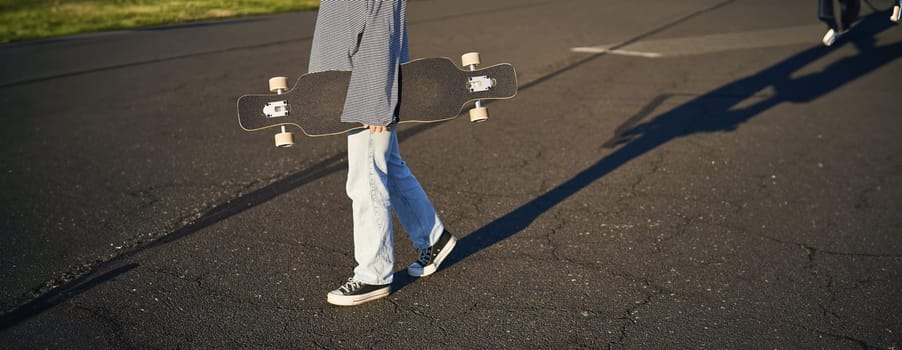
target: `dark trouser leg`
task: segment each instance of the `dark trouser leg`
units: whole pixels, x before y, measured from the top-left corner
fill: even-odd
[[[860,0],[839,0],[843,8],[842,15],[842,30],[848,30],[851,25],[858,19],[860,11]]]
[[[834,13],[833,0],[818,0],[818,18],[823,22],[830,28],[835,30],[839,30]]]

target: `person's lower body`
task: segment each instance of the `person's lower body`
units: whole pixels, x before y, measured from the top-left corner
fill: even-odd
[[[857,23],[860,11],[860,0],[839,0],[840,10],[840,17],[838,21],[834,11],[833,0],[819,0],[818,5],[818,18],[827,25],[829,29],[823,37],[822,41],[825,46],[830,46],[853,26]]]
[[[420,250],[420,259],[411,265],[408,271],[413,276],[424,276],[434,272],[453,247],[456,240],[445,228],[420,184],[402,159],[398,149],[397,135],[393,127],[391,131],[376,133],[366,130],[353,132],[348,135],[348,158],[349,170],[346,191],[352,202],[354,241],[354,254],[357,265],[354,269],[354,276],[342,286],[327,295],[327,301],[339,305],[354,305],[388,295],[394,271],[393,233],[391,213],[392,209],[415,247]]]

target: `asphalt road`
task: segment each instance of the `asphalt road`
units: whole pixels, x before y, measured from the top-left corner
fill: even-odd
[[[297,76],[305,72],[315,13],[301,13],[77,36],[43,41],[0,45],[0,210],[0,281],[0,348],[730,348],[895,349],[902,346],[902,122],[899,118],[902,99],[902,29],[888,22],[890,0],[864,2],[862,22],[830,49],[819,45],[825,28],[816,19],[815,2],[764,0],[607,1],[591,0],[423,0],[410,3],[408,12],[412,57],[457,56],[479,50],[485,64],[509,62],[517,67],[521,90],[516,99],[490,104],[491,120],[474,126],[464,121],[401,127],[402,153],[460,243],[439,274],[415,281],[402,270],[416,255],[402,229],[396,235],[397,272],[390,297],[350,309],[327,305],[324,295],[350,275],[353,263],[343,137],[297,139],[295,149],[274,149],[270,132],[247,133],[238,128],[234,108],[238,95],[266,91],[266,78],[277,75]]]

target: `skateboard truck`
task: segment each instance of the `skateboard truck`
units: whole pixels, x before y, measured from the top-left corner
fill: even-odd
[[[494,86],[494,80],[484,76],[479,76],[475,77],[470,77],[467,83],[468,90],[472,92],[477,92],[489,90]],[[489,115],[488,114],[487,108],[483,107],[481,100],[475,100],[475,107],[469,111],[469,114],[471,122],[482,122],[488,119]],[[470,52],[461,56],[462,66],[469,68],[470,71],[475,71],[477,66],[480,64],[480,57],[478,52]]]
[[[289,114],[289,106],[286,100],[277,101],[269,102],[265,105],[263,111],[265,115],[269,118],[284,117]]]
[[[893,12],[890,18],[892,22],[898,23],[902,22],[902,14],[899,13],[902,12],[902,8],[900,8],[901,5],[895,5],[893,9]]]
[[[405,78],[397,80],[399,96],[404,102],[395,106],[398,123],[428,123],[449,121],[460,117],[464,109],[469,110],[470,120],[475,122],[488,119],[488,114],[485,107],[490,100],[504,100],[513,98],[518,90],[516,73],[513,66],[507,62],[486,67],[479,65],[479,54],[474,52],[461,57],[466,66],[445,57],[420,58],[401,64],[398,73]],[[340,118],[347,98],[340,92],[347,91],[352,70],[328,70],[308,73],[301,76],[290,85],[285,77],[272,77],[269,82],[270,92],[263,94],[248,94],[240,96],[237,101],[238,124],[245,131],[272,129],[276,147],[289,147],[295,144],[294,136],[299,133],[291,127],[297,127],[303,135],[313,137],[346,134],[355,130],[364,130],[363,124],[342,122]]]
[[[263,109],[264,114],[269,118],[283,117],[288,115],[290,108],[286,100],[270,102],[268,102]],[[285,126],[281,125],[281,132],[275,134],[274,139],[276,147],[283,148],[294,146],[293,133],[287,131]],[[269,90],[280,95],[284,93],[287,89],[287,77],[274,77],[269,80]]]
[[[478,76],[474,77],[470,77],[468,80],[467,86],[470,92],[480,92],[487,91],[494,87],[495,81],[494,79],[491,79],[486,76]]]

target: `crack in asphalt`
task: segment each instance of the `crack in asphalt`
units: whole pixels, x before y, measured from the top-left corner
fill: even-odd
[[[95,318],[108,325],[112,331],[110,335],[106,338],[108,342],[114,340],[109,343],[118,344],[117,348],[132,349],[138,349],[138,347],[128,341],[125,335],[125,327],[120,320],[106,312],[102,312],[103,308],[96,309],[75,304],[72,307],[77,310],[81,310],[87,312]]]
[[[808,252],[808,257],[809,261],[814,261],[816,254],[821,253],[826,255],[837,256],[856,257],[882,259],[896,259],[902,261],[902,255],[898,254],[883,254],[847,252],[828,250],[818,248],[806,243],[783,240],[764,235],[758,235],[761,237],[781,244],[798,246]]]
[[[80,70],[59,74],[42,77],[27,79],[0,84],[0,89],[11,87],[15,87],[64,78],[108,71],[144,65],[154,64],[185,59],[225,53],[237,51],[251,51],[269,47],[276,47],[299,42],[312,40],[312,35],[305,35],[276,41],[272,41],[251,45],[247,45],[185,54],[147,60],[138,61]],[[417,21],[408,21],[408,25],[415,25],[425,23],[437,22],[457,18],[485,14],[485,11],[472,11],[462,13],[433,18],[429,18]],[[551,3],[563,1],[561,0],[550,0],[542,2],[497,9],[492,11],[499,11],[514,10],[545,5]],[[222,21],[223,25],[232,22],[243,22],[235,19]]]
[[[799,324],[793,323],[792,325],[812,333],[816,334],[830,337],[835,339],[842,340],[850,341],[858,345],[862,349],[866,350],[875,349],[881,349],[881,347],[873,346],[869,344],[864,340],[841,334],[837,334],[824,331],[809,327]]]
[[[636,303],[632,306],[625,309],[624,316],[617,318],[626,321],[619,330],[620,334],[618,340],[608,344],[609,349],[616,345],[627,345],[626,341],[628,337],[629,328],[638,324],[638,318],[634,319],[634,315],[638,314],[639,310],[651,304],[656,298],[667,295],[675,295],[672,291],[654,282],[646,277],[637,278],[627,273],[619,273],[616,271],[609,271],[609,275],[634,283],[641,284],[643,288],[639,289],[640,293],[646,294],[644,298]],[[641,291],[651,290],[651,293],[645,293]]]
[[[618,340],[609,344],[609,349],[615,345],[624,345],[628,338],[630,329],[638,324],[632,317],[641,310],[652,304],[655,299],[665,295],[667,290],[647,278],[642,278],[642,284],[645,288],[649,288],[653,292],[645,295],[644,299],[624,311],[625,317],[617,318],[625,322],[621,326]],[[554,221],[551,229],[547,230],[539,239],[545,241],[551,249],[551,257],[558,262],[567,262],[575,265],[589,267],[594,263],[582,263],[560,255],[561,243],[554,239],[560,234],[564,224],[561,215],[565,212],[561,210],[551,215]],[[823,250],[802,243],[783,241],[762,235],[762,237],[782,244],[794,244],[807,251],[809,265],[805,268],[811,270],[815,268],[815,260],[819,252],[828,255],[900,259],[902,255],[888,255],[861,253],[854,253]],[[648,171],[640,174],[632,184],[628,185],[630,193],[636,198],[640,192],[638,188],[646,179],[661,170],[664,159],[664,155],[659,155],[652,163],[652,168]],[[679,216],[683,221],[677,224],[675,233],[658,241],[661,245],[665,245],[674,239],[688,234],[688,228],[703,218],[692,216]],[[419,317],[428,319],[434,327],[438,319],[417,309],[405,310],[398,302],[389,300],[397,314],[409,313]],[[872,348],[865,341],[841,334],[833,334],[801,326],[808,331],[842,340],[855,342],[863,348]],[[217,208],[214,206],[204,213],[199,212],[188,215],[179,221],[182,225],[189,226],[201,220]],[[832,276],[826,275],[829,279],[826,288],[835,301],[834,281]],[[823,305],[818,304],[822,311],[840,319],[837,314]],[[540,308],[530,308],[529,310],[565,310],[569,312],[574,310],[568,309]],[[663,248],[658,245],[653,245],[653,252],[660,254]],[[254,187],[267,181],[252,182],[247,188]],[[287,175],[281,174],[274,177],[269,181],[273,182]],[[439,327],[446,336],[450,333],[440,323]],[[735,212],[741,212],[746,206],[735,206]],[[475,209],[480,209],[480,204],[474,201],[473,205]],[[315,340],[317,346],[324,348],[329,348]],[[478,304],[474,304],[470,311],[477,311]],[[472,192],[468,194],[483,196],[487,194]],[[615,277],[626,278],[616,273],[611,272]],[[139,246],[143,243],[139,241],[131,249]],[[622,198],[621,201],[630,201],[632,198]],[[509,308],[501,311],[517,311]],[[331,343],[336,344],[334,335]],[[287,330],[287,323],[282,331]],[[194,282],[203,285],[199,280]],[[247,302],[241,300],[231,302]],[[280,308],[287,310],[293,310],[289,308]],[[247,346],[251,343],[242,343]],[[544,260],[532,258],[538,261]],[[265,307],[269,305],[259,305]]]
[[[4,324],[12,325],[22,320],[7,319],[9,315],[22,313],[25,306],[51,294],[50,299],[55,299],[60,295],[68,294],[61,290],[74,281],[86,277],[103,265],[135,255],[139,252],[177,240],[214,222],[235,214],[224,212],[235,210],[240,212],[247,208],[237,208],[229,201],[203,213],[194,213],[181,218],[178,222],[187,223],[179,229],[152,237],[149,242],[137,240],[123,244],[123,252],[104,259],[97,260],[93,263],[85,264],[74,272],[64,272],[62,276],[76,276],[72,278],[53,279],[44,284],[44,287],[33,290],[26,304],[14,307],[10,310],[0,314],[0,329],[4,329]],[[66,77],[160,62],[164,61],[181,59],[203,55],[216,54],[236,50],[248,50],[302,40],[309,40],[309,36],[285,41],[211,51],[197,54],[185,55],[106,67],[16,82],[0,85],[0,88],[27,84]],[[715,5],[695,12],[616,45],[612,49],[624,46],[642,39],[700,15],[722,7],[736,0],[725,0]],[[597,53],[521,85],[520,90],[523,91],[605,55],[605,53]],[[325,168],[312,175],[315,179],[327,175],[345,163],[340,163]],[[432,127],[432,124],[423,124],[406,130],[411,136]],[[247,204],[248,208],[260,203],[251,202]],[[341,157],[340,153],[329,159],[334,160]],[[246,197],[239,194],[238,200]],[[297,172],[291,176],[298,176]],[[287,181],[283,178],[279,181]]]
[[[639,186],[645,182],[646,178],[650,177],[656,174],[663,169],[662,165],[665,161],[666,152],[660,152],[653,157],[646,158],[650,163],[651,169],[650,169],[635,176],[635,181],[629,185],[629,193],[635,197],[637,193],[643,192],[638,189]]]
[[[148,250],[173,242],[213,224],[244,211],[284,193],[288,190],[310,182],[345,167],[345,162],[340,153],[321,161],[309,170],[305,169],[287,176],[283,174],[275,175],[267,179],[248,182],[246,187],[237,190],[232,200],[215,206],[205,212],[199,210],[178,218],[170,225],[173,229],[165,229],[157,233],[147,233],[148,238],[137,238],[123,242],[115,251],[97,258],[90,262],[80,264],[69,270],[33,289],[25,296],[28,301],[0,314],[0,330],[5,329],[60,303],[86,290],[82,284],[90,285],[97,280],[88,280],[94,273],[101,268],[126,259]],[[262,183],[268,184],[259,188],[255,187]],[[242,192],[254,189],[248,195]]]
[[[800,243],[777,239],[763,235],[758,235],[775,243],[800,247],[806,252],[807,264],[803,267],[816,279],[826,279],[826,283],[822,286],[823,290],[829,294],[829,303],[835,303],[838,299],[838,293],[835,278],[830,274],[826,272],[820,272],[817,270],[817,258],[819,253],[832,256],[865,258],[882,259],[888,258],[902,261],[902,255],[889,255],[879,254],[842,252],[823,250],[809,245],[805,243]],[[863,349],[874,349],[880,347],[872,346],[863,340],[846,335],[831,333],[808,327],[797,324],[794,325],[810,332],[831,337],[837,339],[851,341],[857,344]],[[822,303],[816,303],[817,307],[821,310],[822,314],[830,318],[842,321],[844,318]],[[856,286],[861,287],[870,280],[855,280]]]

